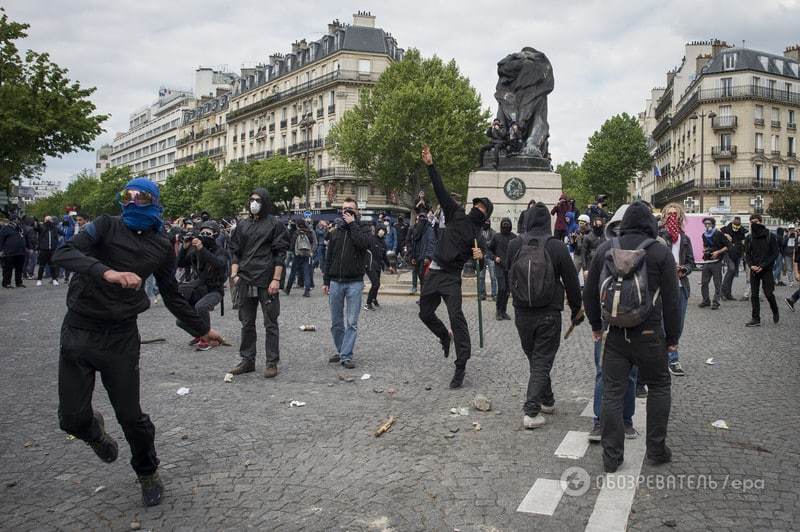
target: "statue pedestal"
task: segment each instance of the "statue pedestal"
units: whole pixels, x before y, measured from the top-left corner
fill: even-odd
[[[501,219],[507,217],[511,219],[513,230],[517,231],[517,221],[521,212],[525,211],[530,200],[536,200],[544,203],[551,208],[557,203],[562,190],[562,183],[560,174],[548,171],[534,171],[490,170],[480,169],[471,173],[469,177],[467,204],[475,197],[487,197],[495,204],[491,222],[494,229],[499,231]]]

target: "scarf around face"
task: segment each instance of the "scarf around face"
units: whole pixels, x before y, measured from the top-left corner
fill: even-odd
[[[671,239],[672,243],[677,242],[680,236],[680,226],[677,215],[673,214],[667,216],[665,227]]]

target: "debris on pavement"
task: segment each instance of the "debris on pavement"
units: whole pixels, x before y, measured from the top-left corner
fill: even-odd
[[[677,521],[672,519],[668,519],[670,520],[664,520],[662,523],[663,525],[667,527],[674,528],[677,526]]]
[[[481,426],[480,423],[476,422],[474,422],[472,423],[473,427],[473,430],[476,431],[476,432],[481,430]]]
[[[141,523],[137,521],[132,521],[130,524],[130,529],[133,530],[140,530],[141,528]]]
[[[28,448],[34,445],[32,441],[28,441],[24,443],[24,447],[27,448]]]
[[[451,439],[455,438],[455,434],[451,433],[446,433],[445,435],[444,433],[444,438]]]
[[[392,387],[391,387],[386,390],[386,393],[390,395],[395,395],[393,394],[397,393],[397,389]]]
[[[95,488],[94,493],[95,494],[99,493],[106,490],[106,486],[102,485]]]
[[[304,402],[296,400],[292,400],[289,404],[289,407],[302,407],[306,405],[306,402]]]
[[[308,332],[312,332],[316,331],[316,326],[312,324],[307,324],[309,325],[301,325],[299,328],[300,331]]]
[[[711,424],[713,427],[722,429],[729,430],[729,426],[725,420],[720,419],[715,421]]]
[[[491,404],[491,400],[486,396],[482,394],[477,394],[473,400],[472,404],[476,410],[483,411],[483,412],[490,411],[492,407]]]
[[[77,439],[76,436],[69,434],[66,436],[66,440],[68,441],[72,441]]]
[[[449,430],[450,432],[455,434],[456,433],[460,431],[459,427],[450,427]]]
[[[467,407],[459,407],[457,408],[451,408],[450,411],[451,415],[456,416],[468,416],[469,414],[469,408]]]
[[[371,378],[371,375],[367,373],[366,373],[361,376],[360,380],[367,380]]]
[[[717,364],[713,357],[712,357],[705,360],[705,364],[709,365],[713,365]]]
[[[188,395],[190,392],[190,388],[184,387],[182,387],[177,390],[177,395],[182,396]]]
[[[377,388],[373,388],[373,392],[376,393],[383,393],[384,391],[383,389],[379,388],[375,387]]]
[[[379,426],[375,433],[375,437],[379,437],[383,434],[389,431],[397,419],[395,416],[391,416]]]
[[[224,380],[225,383],[229,383],[233,382],[234,375],[231,373],[226,373],[223,380]]]
[[[429,385],[427,386],[425,386],[425,390],[428,391],[429,391],[433,388]]]
[[[352,376],[344,374],[338,374],[337,376],[339,380],[347,382],[354,382],[354,378]]]

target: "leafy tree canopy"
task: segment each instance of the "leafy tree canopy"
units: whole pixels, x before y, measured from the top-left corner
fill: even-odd
[[[783,186],[778,193],[774,195],[772,203],[768,210],[769,215],[788,222],[800,223],[800,185],[795,183],[791,183]]]

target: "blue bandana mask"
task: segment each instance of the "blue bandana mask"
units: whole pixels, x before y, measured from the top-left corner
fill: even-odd
[[[122,220],[131,230],[138,231],[144,231],[152,229],[157,232],[162,228],[163,221],[161,217],[163,209],[160,205],[160,193],[157,185],[148,179],[144,178],[137,178],[128,182],[125,187],[127,189],[133,189],[150,193],[153,197],[154,201],[151,205],[143,206],[138,206],[134,204],[124,205],[122,209]]]

